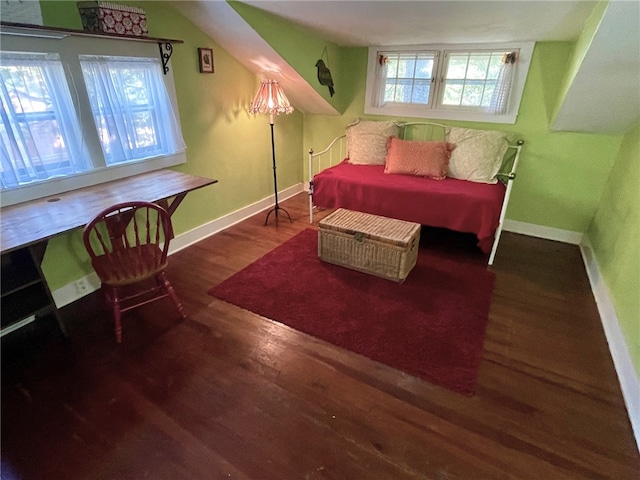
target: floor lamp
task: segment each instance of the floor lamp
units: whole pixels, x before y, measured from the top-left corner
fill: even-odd
[[[273,175],[275,199],[275,205],[267,214],[264,225],[267,225],[271,213],[275,214],[276,226],[278,222],[279,211],[283,211],[292,223],[292,220],[289,214],[285,209],[280,207],[278,201],[278,196],[274,134],[274,114],[278,114],[282,113],[289,114],[294,110],[279,84],[276,80],[263,80],[258,91],[255,96],[249,111],[251,113],[269,114],[270,118],[272,157]]]

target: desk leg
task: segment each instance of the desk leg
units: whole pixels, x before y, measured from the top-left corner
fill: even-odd
[[[170,216],[174,215],[173,214],[187,194],[187,191],[179,194],[172,198],[171,203],[169,203],[169,199],[165,199],[155,202],[167,210]]]

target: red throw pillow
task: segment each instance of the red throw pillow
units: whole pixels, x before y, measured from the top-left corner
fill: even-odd
[[[388,143],[388,153],[386,159],[384,172],[391,174],[401,174],[421,176],[439,180],[444,179],[447,173],[451,153],[455,147],[455,144],[443,141],[412,141],[402,140],[396,137],[391,137]]]

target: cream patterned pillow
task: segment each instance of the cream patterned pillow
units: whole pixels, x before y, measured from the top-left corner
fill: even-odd
[[[360,120],[348,126],[346,131],[348,148],[349,163],[354,164],[371,164],[384,165],[387,154],[387,143],[390,137],[399,135],[400,126],[396,123],[391,121],[363,121]]]
[[[496,175],[500,168],[508,147],[508,136],[505,132],[452,127],[448,127],[446,141],[456,144],[450,159],[447,176],[480,183],[497,183]]]

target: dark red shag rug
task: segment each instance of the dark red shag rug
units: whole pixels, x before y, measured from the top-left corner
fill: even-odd
[[[402,285],[373,276],[322,262],[317,258],[317,231],[308,228],[209,291],[210,295],[344,348],[465,395],[473,393],[480,361],[495,277],[487,268],[485,258],[472,255],[451,255],[421,246],[417,264]]]

